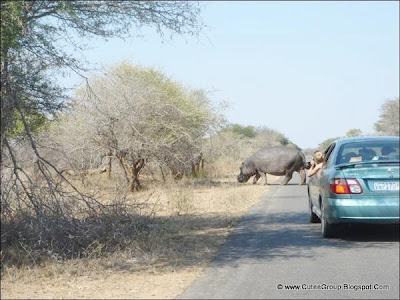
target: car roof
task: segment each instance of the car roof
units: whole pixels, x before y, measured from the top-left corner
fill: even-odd
[[[338,144],[342,144],[356,142],[360,142],[379,141],[395,141],[399,142],[400,140],[398,136],[365,136],[361,137],[355,137],[345,138],[341,138],[335,141]]]

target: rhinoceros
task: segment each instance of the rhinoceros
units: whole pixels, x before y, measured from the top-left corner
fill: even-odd
[[[305,184],[306,180],[306,175],[304,170],[307,166],[306,160],[304,154],[300,151],[292,148],[281,146],[276,146],[274,147],[269,147],[261,149],[245,160],[240,167],[240,173],[237,177],[237,180],[242,183],[247,182],[254,174],[253,185],[257,182],[260,177],[263,177],[265,186],[267,183],[267,179],[266,174],[269,174],[277,176],[281,176],[285,175],[285,178],[281,185],[286,185],[291,180],[293,172],[299,172],[301,179],[300,185]]]

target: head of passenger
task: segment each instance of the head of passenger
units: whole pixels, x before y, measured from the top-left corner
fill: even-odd
[[[387,156],[389,154],[393,152],[395,152],[395,151],[392,147],[388,146],[384,146],[383,148],[382,146],[381,153],[383,156]]]
[[[314,160],[318,163],[319,163],[323,162],[324,158],[324,156],[323,152],[322,152],[318,150],[319,151],[314,152],[313,157]]]
[[[363,148],[359,150],[359,155],[361,155],[363,160],[372,160],[373,158],[376,154],[374,150],[367,148]]]

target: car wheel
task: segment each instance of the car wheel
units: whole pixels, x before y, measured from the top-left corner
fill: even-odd
[[[312,209],[313,205],[312,206],[312,202],[309,198],[309,219],[310,223],[317,223],[321,222],[318,216],[314,213]]]
[[[323,205],[321,205],[321,226],[322,236],[325,238],[331,238],[336,236],[336,225],[328,222],[325,215],[325,210]]]

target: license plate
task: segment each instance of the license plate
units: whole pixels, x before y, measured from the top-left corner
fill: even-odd
[[[374,190],[383,191],[398,191],[399,189],[399,182],[374,182]]]

